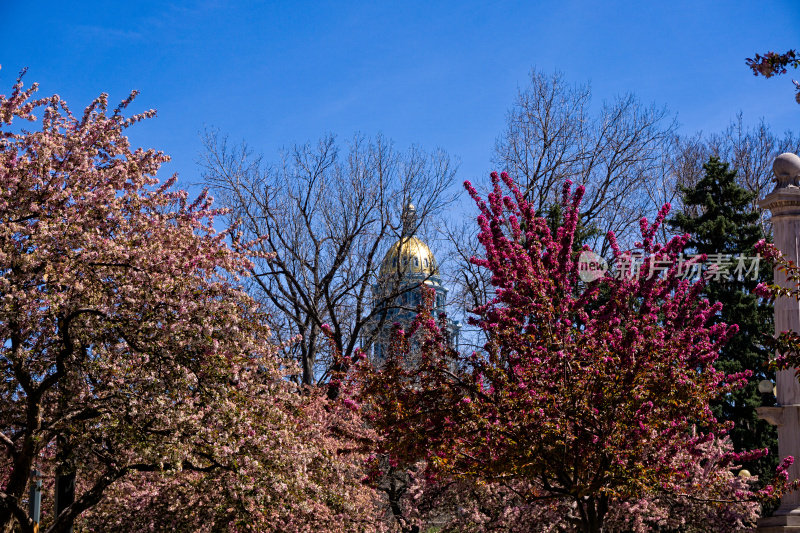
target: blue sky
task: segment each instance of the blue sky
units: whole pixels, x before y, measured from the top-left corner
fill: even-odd
[[[210,125],[274,159],[280,149],[334,132],[343,142],[356,131],[371,135],[381,132],[403,148],[415,143],[429,149],[439,146],[461,160],[460,179],[477,180],[489,171],[493,142],[503,128],[505,114],[532,67],[548,72],[560,69],[571,82],[591,82],[595,102],[633,91],[641,100],[666,106],[677,115],[683,133],[719,131],[741,110],[749,124],[762,117],[778,132],[797,129],[800,113],[789,77],[755,78],[743,63],[752,53],[800,47],[800,2],[769,2],[617,2],[613,1],[495,2],[365,2],[361,3],[153,2],[40,2],[1,0],[0,11],[0,93],[7,93],[21,67],[29,67],[27,82],[40,81],[42,94],[58,93],[78,112],[102,91],[118,102],[133,88],[141,91],[135,109],[157,108],[159,117],[128,130],[133,143],[164,150],[174,158],[165,170],[178,173],[184,187],[199,179],[200,131]]]

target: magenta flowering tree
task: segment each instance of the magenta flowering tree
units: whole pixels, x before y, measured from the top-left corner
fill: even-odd
[[[365,399],[371,406],[371,418],[382,436],[381,449],[395,465],[413,465],[423,460],[429,480],[463,480],[469,484],[498,484],[535,513],[543,506],[570,510],[571,527],[588,532],[599,532],[622,504],[645,501],[719,500],[729,505],[771,495],[773,486],[758,494],[732,482],[731,467],[741,457],[728,450],[713,460],[714,480],[703,492],[691,479],[694,465],[710,455],[709,443],[724,436],[729,427],[714,418],[708,402],[742,383],[743,375],[725,376],[713,367],[719,349],[737,327],[709,321],[721,307],[699,298],[704,282],[682,279],[680,256],[688,236],[676,237],[664,245],[653,242],[657,230],[670,208],[666,204],[653,223],[641,220],[642,240],[634,252],[620,251],[613,234],[609,235],[616,268],[593,282],[581,281],[573,240],[583,187],[572,193],[569,181],[563,191],[565,222],[554,234],[508,176],[492,174],[493,189],[485,202],[468,181],[465,185],[479,207],[479,239],[486,254],[471,261],[489,272],[497,296],[475,311],[473,321],[489,338],[482,350],[463,357],[448,347],[431,315],[422,312],[414,326],[423,332],[419,365],[402,364],[409,351],[409,342],[397,342],[395,354],[381,371],[366,371]],[[740,508],[736,519],[752,518],[752,507]],[[421,334],[409,330],[400,339]]]
[[[97,530],[139,531],[150,528],[176,530],[325,530],[316,523],[360,524],[371,519],[372,493],[361,485],[355,444],[361,427],[351,411],[316,394],[299,394],[283,376],[297,370],[279,359],[258,306],[236,284],[251,269],[249,246],[214,230],[215,210],[206,194],[189,203],[185,192],[171,190],[175,177],[161,184],[154,175],[168,157],[157,151],[130,148],[124,129],[154,113],[122,116],[135,94],[110,111],[104,94],[76,117],[58,96],[34,100],[35,85],[25,90],[20,79],[9,96],[0,96],[0,447],[0,531],[33,531],[24,496],[32,467],[41,470],[45,483],[42,531],[63,532],[74,523]],[[57,477],[66,486],[77,480],[75,493],[61,489],[61,512],[55,517],[51,490]],[[28,131],[24,122],[37,124],[33,112],[41,113],[38,130]]]

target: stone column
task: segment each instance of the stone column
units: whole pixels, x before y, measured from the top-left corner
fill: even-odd
[[[777,157],[773,165],[773,171],[777,182],[774,190],[758,203],[760,207],[771,211],[775,246],[788,258],[800,265],[800,252],[800,157],[792,153],[784,153]],[[757,409],[759,417],[777,426],[779,455],[781,460],[790,454],[796,460],[789,470],[790,479],[800,479],[800,385],[793,369],[777,372],[776,387],[777,407],[761,407]],[[800,491],[783,495],[780,506],[771,517],[761,518],[758,523],[758,533],[800,532]],[[800,303],[794,298],[777,298],[774,305],[775,328],[776,334],[787,330],[800,331]],[[791,287],[784,274],[775,272],[775,283],[785,287]]]

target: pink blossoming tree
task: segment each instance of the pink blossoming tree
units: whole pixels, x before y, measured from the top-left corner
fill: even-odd
[[[25,498],[31,468],[40,469],[46,481],[43,530],[59,533],[77,522],[96,531],[160,529],[181,530],[354,530],[373,520],[374,493],[360,483],[356,444],[363,428],[349,410],[317,393],[299,394],[283,377],[289,369],[278,358],[259,308],[236,284],[250,270],[249,246],[213,229],[215,212],[206,194],[189,203],[185,192],[171,190],[175,177],[160,185],[155,173],[168,157],[157,151],[131,148],[123,130],[154,112],[123,116],[135,93],[110,112],[103,94],[77,117],[58,96],[35,99],[36,86],[25,89],[20,78],[9,96],[0,96],[0,445],[0,531],[33,531]],[[50,492],[57,478],[61,484],[60,514],[55,517]],[[41,114],[39,130],[30,131],[16,122],[37,123],[34,111]]]

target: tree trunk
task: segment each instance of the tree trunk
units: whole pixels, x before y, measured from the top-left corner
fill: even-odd
[[[76,473],[74,463],[74,457],[67,437],[63,435],[58,437],[57,442],[58,446],[57,457],[57,472],[55,486],[55,517],[57,517],[75,501],[75,491]],[[70,520],[68,526],[61,530],[65,533],[72,533],[72,521]]]
[[[603,525],[605,516],[608,510],[608,499],[605,495],[597,498],[581,499],[577,500],[578,507],[580,514],[580,530],[584,533],[603,533],[604,530]]]

